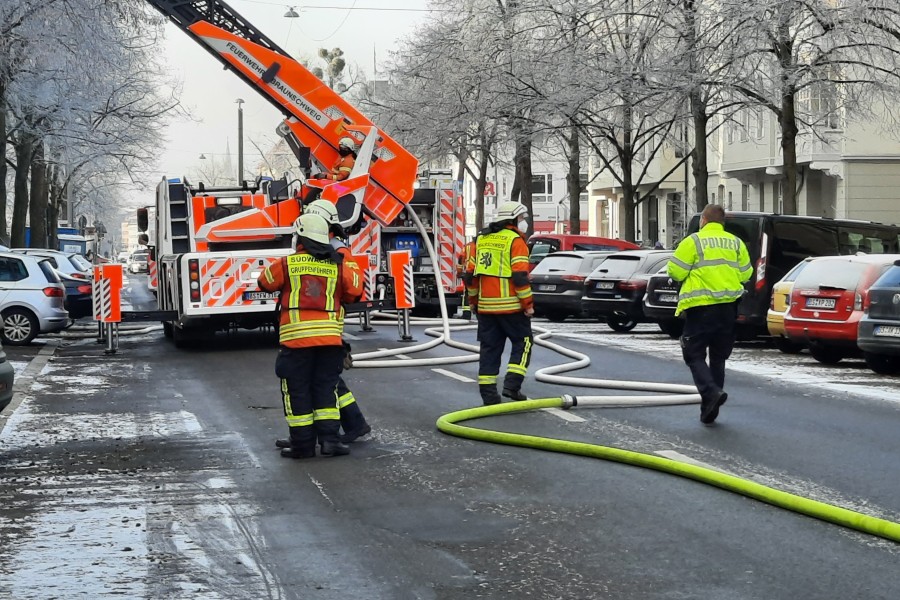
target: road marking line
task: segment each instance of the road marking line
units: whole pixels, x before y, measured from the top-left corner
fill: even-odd
[[[30,391],[35,378],[39,375],[50,360],[60,343],[54,340],[48,340],[45,345],[29,363],[20,375],[15,377],[13,388],[13,397],[10,403],[0,413],[0,434],[1,436],[9,418],[22,402],[26,396]]]
[[[734,475],[734,474],[722,469],[692,458],[676,451],[668,450],[662,450],[653,452],[656,454],[675,461],[700,467],[728,475]]]
[[[584,422],[587,420],[574,414],[573,415],[570,411],[566,411],[558,408],[544,408],[543,411],[547,412],[556,416],[564,420],[572,422]]]
[[[476,380],[458,374],[444,369],[439,368],[435,368],[430,370],[434,371],[433,372],[444,375],[453,379],[466,383],[476,383]]]
[[[342,335],[348,339],[357,341],[361,339],[361,338],[352,334],[344,332]]]

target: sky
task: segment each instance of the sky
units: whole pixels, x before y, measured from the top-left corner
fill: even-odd
[[[225,157],[226,146],[231,150],[232,164],[237,165],[237,98],[244,99],[243,115],[245,170],[256,163],[258,154],[248,140],[253,139],[265,147],[278,140],[274,130],[284,117],[260,93],[223,68],[213,56],[173,25],[166,25],[165,60],[173,75],[182,81],[181,103],[192,113],[193,120],[182,119],[172,123],[165,132],[168,140],[159,157],[159,174],[147,177],[151,185],[163,177],[181,176],[201,165],[199,155]],[[429,0],[320,0],[311,4],[295,4],[258,0],[227,0],[230,5],[258,29],[298,60],[306,58],[316,61],[318,48],[341,48],[348,65],[359,66],[370,78],[375,64],[382,66],[399,40],[414,33],[417,26],[427,19]],[[284,18],[285,14],[292,5],[300,18]]]

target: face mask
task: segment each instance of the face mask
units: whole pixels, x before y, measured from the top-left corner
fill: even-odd
[[[520,232],[524,234],[528,232],[529,225],[527,220],[523,220],[519,222],[518,221],[517,228]]]

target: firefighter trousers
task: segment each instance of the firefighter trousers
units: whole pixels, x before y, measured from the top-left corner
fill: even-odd
[[[339,441],[340,418],[335,391],[343,365],[344,349],[340,346],[318,346],[306,348],[281,348],[276,361],[276,375],[280,378],[285,416],[289,427],[291,444],[295,451],[309,455],[314,454],[317,438],[319,443]]]
[[[683,359],[690,370],[695,384],[704,402],[712,401],[724,387],[726,361],[731,355],[735,340],[735,328],[737,313],[737,301],[689,308],[684,311],[685,323],[681,340]]]
[[[345,433],[350,433],[362,430],[367,424],[363,414],[353,394],[349,389],[342,377],[339,377],[337,386],[335,391],[340,417],[340,425]]]
[[[495,392],[505,344],[508,339],[511,343],[511,350],[503,387],[513,391],[519,391],[530,363],[533,341],[530,318],[522,312],[509,314],[478,313],[478,337],[480,341],[479,378],[480,389],[484,392],[486,388],[480,386],[492,386]]]

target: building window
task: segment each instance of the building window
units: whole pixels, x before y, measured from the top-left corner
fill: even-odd
[[[749,200],[750,192],[749,190],[750,186],[746,184],[742,185],[742,189],[741,210],[744,211],[749,211]]]
[[[532,201],[535,203],[549,203],[553,201],[552,182],[552,174],[537,174],[532,176],[531,190],[532,192]]]
[[[733,193],[729,190],[728,195],[727,210],[731,211],[732,209],[733,211]]]
[[[583,203],[587,202],[589,198],[588,194],[589,178],[588,174],[582,172],[579,176],[579,182],[582,189],[581,193],[579,195],[579,202]]]
[[[766,115],[764,110],[760,109],[755,111],[756,121],[756,139],[760,140],[764,138],[765,134],[765,121]]]
[[[749,110],[741,110],[740,117],[740,142],[747,142],[749,139],[750,124],[749,121],[750,117]]]

